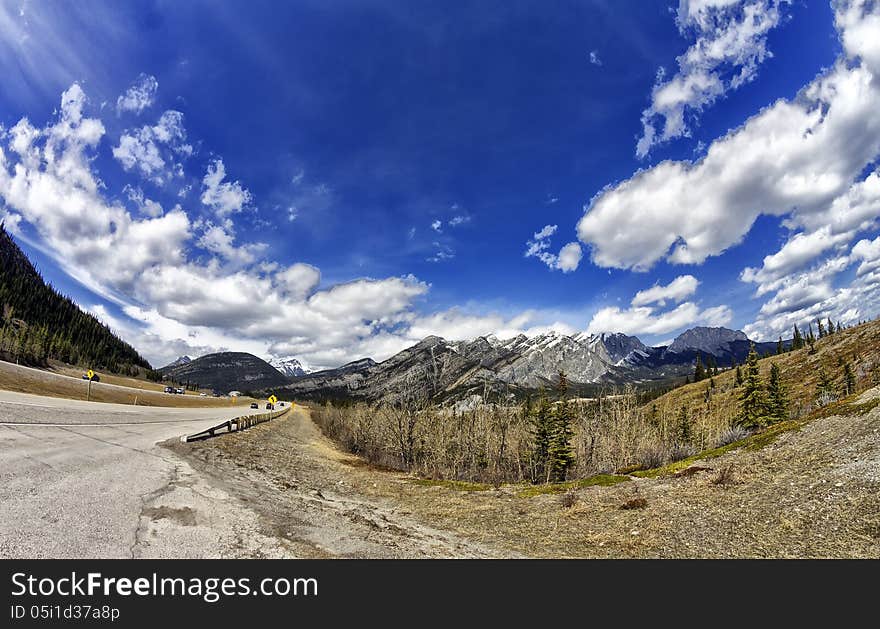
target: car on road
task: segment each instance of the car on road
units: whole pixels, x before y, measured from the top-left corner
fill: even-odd
[[[255,402],[254,402],[250,404],[250,408],[253,409],[259,409],[259,404]]]
[[[283,402],[279,402],[278,405],[280,407],[284,407],[285,405],[285,403]]]
[[[185,390],[182,388],[178,388],[174,390],[176,394],[181,394],[181,395],[185,394]]]
[[[265,408],[267,409],[265,410],[274,410],[274,405],[271,403],[267,403]]]
[[[83,374],[82,377],[83,380],[90,380],[94,382],[100,382],[100,377],[96,374],[95,374],[91,376],[93,377],[89,378],[88,374]]]
[[[172,394],[175,392],[173,387],[169,386],[165,386],[167,387],[164,387],[164,392],[167,393]]]

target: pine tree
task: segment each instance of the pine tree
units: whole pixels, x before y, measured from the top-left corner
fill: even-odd
[[[750,429],[759,427],[766,423],[766,400],[764,388],[760,376],[760,368],[758,362],[758,355],[752,342],[747,361],[745,379],[743,385],[743,391],[740,397],[740,414],[737,424]]]
[[[784,353],[784,347],[782,337],[780,336],[777,343],[776,352],[777,355],[780,355]]]
[[[792,350],[798,350],[803,348],[804,344],[802,336],[800,331],[797,325],[795,325],[792,343]]]
[[[827,324],[827,334],[830,335],[834,333],[835,331],[835,325],[830,317],[828,317]]]
[[[842,327],[840,321],[837,322],[836,332],[838,333],[842,331]]]
[[[817,321],[818,332],[818,336],[820,339],[824,337],[826,335],[825,328],[821,320],[819,318]]]
[[[783,421],[788,419],[789,411],[789,403],[786,388],[781,380],[780,368],[774,363],[771,367],[769,380],[767,389],[768,397],[768,415],[777,421]]]
[[[844,389],[844,395],[849,395],[855,392],[856,386],[856,382],[855,375],[850,362],[848,361],[844,363],[843,369]]]
[[[741,367],[737,364],[735,375],[735,387],[739,387],[743,385],[743,376]]]
[[[688,409],[684,406],[682,406],[679,411],[676,427],[676,439],[678,444],[682,445],[689,444],[691,437],[691,424],[688,415]]]
[[[574,419],[571,405],[567,398],[568,382],[565,373],[560,370],[557,389],[560,399],[555,408],[552,417],[552,423],[548,451],[548,480],[555,482],[561,482],[565,480],[569,469],[574,463],[575,458],[571,443]]]
[[[548,472],[548,463],[553,424],[553,414],[551,405],[546,395],[542,394],[540,399],[530,414],[529,418],[532,437],[532,482],[541,482],[546,479]]]
[[[810,323],[808,327],[807,341],[811,346],[812,347],[815,342],[816,338],[813,332],[812,323]]]
[[[824,405],[836,399],[833,381],[824,367],[825,366],[820,366],[817,376],[817,400],[820,405]]]
[[[703,380],[706,376],[704,368],[702,362],[700,353],[698,351],[696,358],[696,362],[694,372],[694,382],[698,382]]]

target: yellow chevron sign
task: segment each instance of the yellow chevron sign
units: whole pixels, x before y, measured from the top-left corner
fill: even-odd
[[[274,395],[273,395],[268,398],[268,402],[272,404],[275,404],[278,400],[276,396]]]
[[[89,380],[91,380],[94,376],[95,375],[93,371],[92,370],[88,370],[86,374]]]

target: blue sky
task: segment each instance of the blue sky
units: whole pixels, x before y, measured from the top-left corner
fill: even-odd
[[[868,1],[700,0],[676,2],[360,2],[8,2],[0,10],[0,148],[0,213],[48,279],[116,329],[155,363],[225,348],[300,358],[313,367],[331,366],[367,355],[381,359],[432,332],[451,338],[556,330],[622,331],[659,344],[692,325],[728,325],[767,340],[820,315],[851,322],[876,315],[875,262],[880,252],[875,221],[880,212],[878,92],[880,8]]]

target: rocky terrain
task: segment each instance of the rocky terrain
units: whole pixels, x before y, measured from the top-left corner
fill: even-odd
[[[270,365],[277,369],[282,374],[289,378],[297,377],[306,375],[307,372],[300,361],[294,357],[275,357],[268,361]]]
[[[430,336],[381,363],[368,359],[353,362],[336,369],[326,370],[295,378],[284,389],[285,395],[312,399],[351,398],[371,400],[394,396],[420,395],[435,398],[460,398],[488,393],[503,395],[554,386],[561,369],[574,386],[587,393],[607,385],[628,383],[643,384],[657,383],[691,373],[697,354],[703,355],[704,362],[711,355],[719,366],[726,367],[743,362],[751,344],[743,332],[723,328],[697,327],[684,332],[668,346],[648,347],[637,338],[618,333],[594,335],[585,333],[572,335],[550,332],[531,337],[523,335],[503,340],[491,335],[464,341],[449,341],[437,336]],[[776,343],[758,343],[758,352],[775,351]]]

